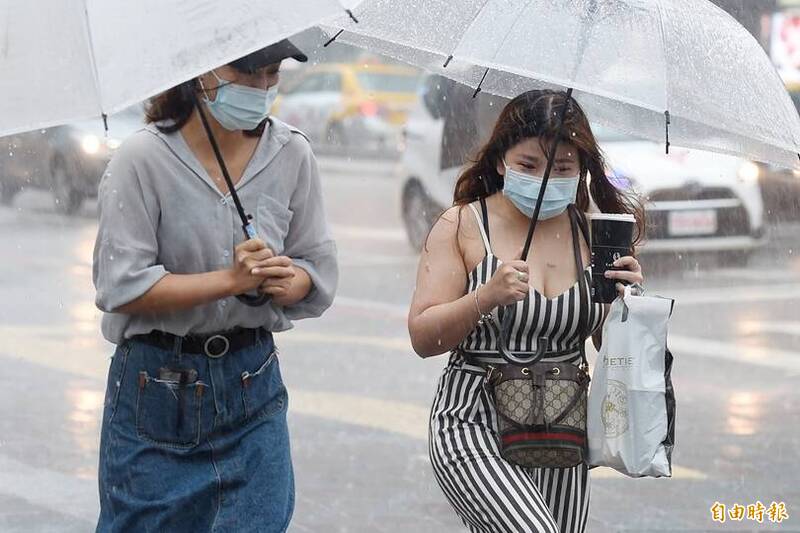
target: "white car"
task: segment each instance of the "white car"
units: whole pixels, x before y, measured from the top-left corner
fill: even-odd
[[[679,254],[690,252],[717,252],[726,263],[745,264],[752,251],[766,242],[762,198],[758,183],[759,167],[743,159],[700,151],[671,147],[669,155],[665,155],[664,145],[628,137],[599,126],[593,126],[593,131],[607,159],[609,176],[618,187],[635,191],[644,200],[648,223],[645,241],[640,253],[669,252]],[[402,213],[410,243],[416,249],[421,249],[430,227],[445,207],[452,205],[454,186],[463,163],[481,140],[487,138],[506,99],[481,94],[473,100],[471,90],[438,76],[430,76],[422,86],[419,102],[412,111],[406,126],[406,148],[401,160],[402,190]]]

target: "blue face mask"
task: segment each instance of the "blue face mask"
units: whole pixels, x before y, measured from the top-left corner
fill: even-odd
[[[517,209],[528,217],[532,218],[543,180],[543,178],[528,175],[510,168],[504,161],[505,170],[503,194],[517,207]],[[552,218],[564,212],[569,204],[575,203],[579,181],[579,176],[566,178],[558,177],[549,179],[544,195],[538,218],[540,220]]]
[[[241,130],[253,130],[266,118],[277,96],[277,84],[266,90],[246,86],[229,82],[222,79],[212,70],[211,72],[219,83],[214,101],[210,101],[206,94],[204,101],[214,118],[225,128],[232,131]]]

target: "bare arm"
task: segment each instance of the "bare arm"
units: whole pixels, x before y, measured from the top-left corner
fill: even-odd
[[[206,273],[181,275],[177,274],[168,274],[160,280],[142,296],[133,301],[118,308],[113,312],[128,314],[162,313],[187,309],[233,295],[233,278],[228,270],[220,270]]]
[[[467,275],[458,241],[459,225],[458,206],[448,210],[437,222],[432,230],[426,247],[421,254],[418,270],[416,287],[408,317],[408,326],[413,348],[422,358],[437,355],[453,350],[476,327],[479,315],[474,292],[465,294]],[[518,261],[504,264],[487,284],[478,289],[478,300],[481,314],[486,313],[498,305],[509,303],[524,298],[528,291],[527,276],[527,265]],[[472,226],[466,217],[462,217],[462,229]],[[525,272],[525,278],[521,281],[516,275],[517,270]]]
[[[236,246],[234,266],[228,269],[196,274],[168,274],[163,277],[141,296],[132,301],[117,308],[113,312],[128,314],[163,313],[187,309],[223,298],[243,293],[255,288],[264,280],[263,276],[251,274],[251,270],[264,264],[272,258],[272,253],[260,239],[251,239]]]
[[[418,268],[416,288],[413,297],[408,318],[408,326],[413,348],[423,358],[447,352],[459,344],[475,327],[479,318],[473,294],[465,294],[467,276],[457,242],[458,216],[457,208],[451,208],[441,216],[431,231],[427,244],[421,254]],[[487,304],[482,311],[490,309]]]

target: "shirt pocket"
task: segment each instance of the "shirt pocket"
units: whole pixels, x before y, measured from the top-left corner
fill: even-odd
[[[282,254],[285,248],[285,240],[288,234],[290,224],[293,214],[291,210],[285,205],[267,194],[260,194],[258,201],[256,216],[256,221],[258,237],[263,240],[276,255]]]

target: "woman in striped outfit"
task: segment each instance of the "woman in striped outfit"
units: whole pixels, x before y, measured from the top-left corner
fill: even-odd
[[[430,422],[430,455],[436,478],[449,502],[471,532],[584,532],[589,502],[589,475],[585,463],[571,468],[524,469],[501,458],[497,442],[498,418],[485,385],[485,364],[500,364],[495,326],[480,319],[497,306],[516,305],[514,326],[507,341],[515,353],[534,352],[541,336],[548,339],[546,360],[580,363],[580,347],[589,331],[599,348],[599,333],[606,311],[603,305],[582,299],[578,284],[591,280],[589,268],[579,273],[573,253],[579,249],[586,266],[591,253],[586,242],[573,249],[573,234],[567,206],[574,203],[582,214],[596,208],[605,213],[635,213],[641,235],[643,212],[606,179],[604,162],[585,115],[576,101],[571,100],[528,261],[519,260],[551,143],[558,133],[557,118],[567,98],[563,92],[529,91],[510,101],[501,113],[490,138],[456,183],[453,207],[444,212],[431,231],[420,261],[416,289],[409,316],[409,330],[415,351],[423,357],[451,352],[434,400]],[[621,269],[607,274],[621,282],[642,283],[641,267],[634,257],[623,257],[616,263]],[[589,316],[589,328],[578,329],[579,315]]]

